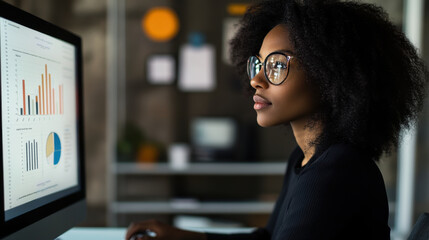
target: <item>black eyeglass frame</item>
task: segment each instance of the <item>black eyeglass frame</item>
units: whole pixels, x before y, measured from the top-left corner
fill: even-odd
[[[280,85],[285,82],[289,74],[290,66],[290,60],[295,57],[286,54],[286,53],[278,51],[274,51],[267,55],[267,56],[263,62],[261,62],[257,56],[252,56],[248,58],[247,63],[247,74],[249,78],[249,80],[252,80],[249,67],[250,59],[253,57],[257,58],[260,62],[258,65],[262,65],[263,67],[264,74],[266,81],[273,85],[277,86]],[[285,78],[279,83],[274,83],[271,81],[269,79],[265,70],[266,69],[267,59],[274,54],[279,54],[285,56],[287,60],[287,65],[286,63],[287,70]],[[254,75],[256,76],[259,72],[258,73]]]

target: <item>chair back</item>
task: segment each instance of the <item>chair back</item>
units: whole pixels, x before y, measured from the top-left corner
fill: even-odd
[[[408,236],[408,240],[429,240],[429,213],[423,213],[418,219],[412,230],[412,231],[409,237]]]

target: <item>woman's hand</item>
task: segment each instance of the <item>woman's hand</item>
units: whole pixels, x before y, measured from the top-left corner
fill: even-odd
[[[200,233],[182,230],[163,223],[156,220],[151,220],[135,223],[131,223],[127,231],[125,240],[129,240],[131,236],[135,233],[140,232],[145,232],[147,229],[157,234],[153,239],[160,240],[206,240],[206,236],[204,233]],[[146,236],[142,239],[148,240],[153,237]]]

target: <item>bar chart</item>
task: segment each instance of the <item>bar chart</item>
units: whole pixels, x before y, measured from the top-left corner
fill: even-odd
[[[35,170],[39,168],[38,154],[39,154],[38,146],[38,142],[35,140],[32,141],[28,141],[25,143],[26,155],[26,169],[27,173],[29,171]]]
[[[32,94],[28,94],[30,90],[26,90],[26,81],[24,78],[22,81],[22,106],[20,109],[20,115],[51,115],[60,114],[60,115],[64,113],[64,98],[63,85],[61,84],[57,85],[57,91],[55,91],[55,87],[52,87],[52,80],[51,73],[48,72],[48,67],[45,63],[44,69],[44,73],[41,73],[41,80],[40,85],[37,86],[36,89],[32,89]],[[55,92],[57,92],[57,99],[55,96]]]

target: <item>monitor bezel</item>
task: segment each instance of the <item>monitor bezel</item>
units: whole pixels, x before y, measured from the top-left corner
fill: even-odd
[[[84,151],[83,109],[82,62],[82,47],[81,38],[74,34],[66,30],[6,3],[0,1],[0,17],[7,19],[51,36],[69,43],[76,47],[76,104],[76,115],[78,147],[78,186],[81,188],[76,192],[47,204],[10,220],[5,222],[4,188],[3,163],[3,144],[0,144],[0,150],[2,158],[0,162],[0,189],[1,193],[0,204],[2,211],[0,211],[0,229],[3,229],[0,233],[0,238],[5,237],[22,229],[63,209],[85,200],[86,194],[85,174]],[[3,138],[2,128],[0,128],[0,138]],[[0,123],[2,127],[2,120],[0,117]],[[1,112],[1,103],[0,110]]]

